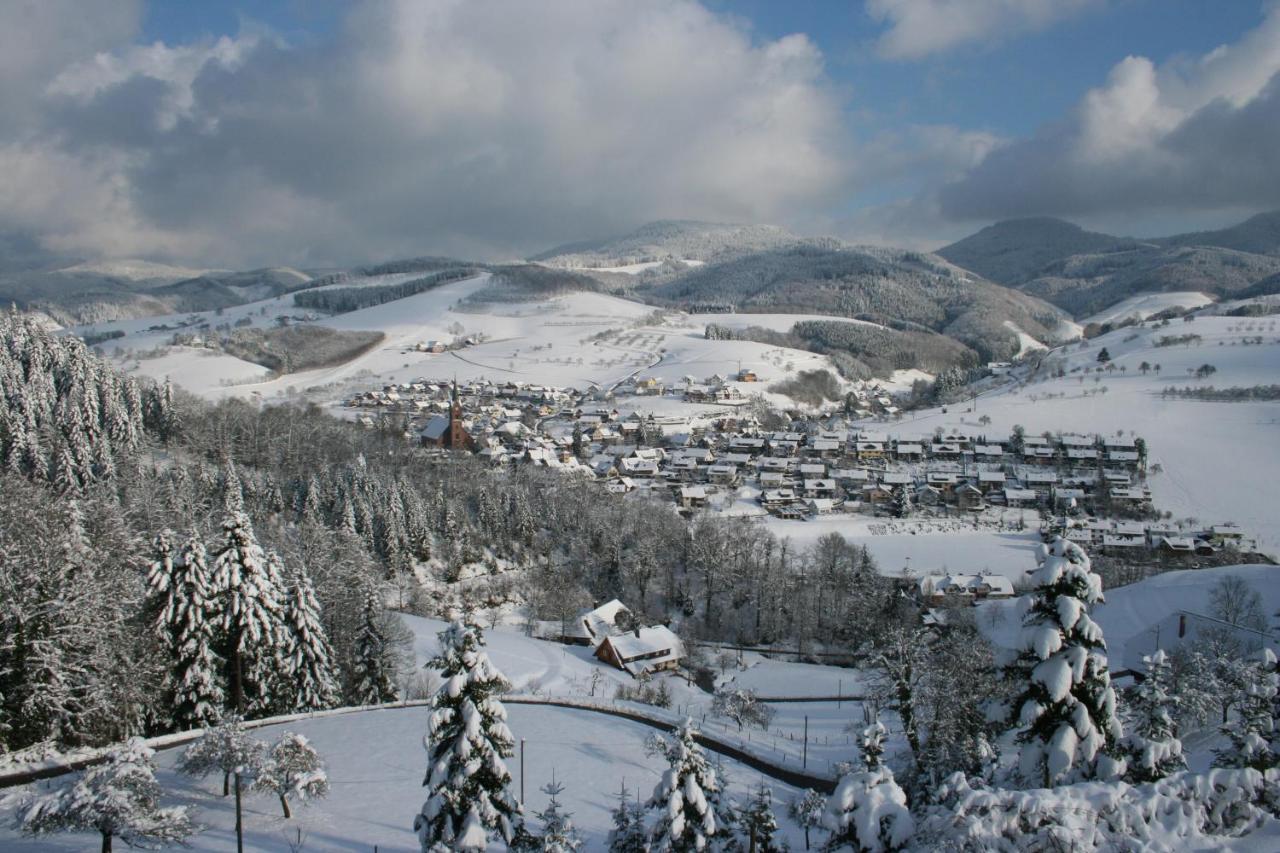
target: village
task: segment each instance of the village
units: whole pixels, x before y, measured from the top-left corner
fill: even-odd
[[[785,429],[765,429],[758,406],[739,389],[755,375],[730,383],[718,376],[669,388],[638,375],[613,388],[583,391],[536,384],[422,380],[366,391],[347,400],[345,406],[367,428],[387,423],[434,451],[465,450],[495,465],[536,465],[595,479],[609,493],[672,501],[682,514],[711,511],[799,520],[842,515],[890,519],[944,520],[979,527],[1038,527],[1047,534],[1060,534],[1103,555],[1137,561],[1178,562],[1251,552],[1256,544],[1233,523],[1205,525],[1173,521],[1155,507],[1146,481],[1148,450],[1145,440],[1132,432],[1109,435],[950,432],[908,436],[854,424],[875,406],[882,421],[892,417],[887,393],[877,389],[857,393],[862,414],[824,415],[791,411]],[[655,415],[644,399],[664,397],[685,403]],[[689,409],[708,400],[728,402],[711,409]]]

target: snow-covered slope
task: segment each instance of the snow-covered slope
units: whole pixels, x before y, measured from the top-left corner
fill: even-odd
[[[1166,292],[1137,294],[1087,318],[1084,323],[1114,323],[1131,318],[1142,320],[1171,308],[1198,308],[1213,302],[1209,296],[1199,292]]]
[[[1151,654],[1157,647],[1174,648],[1179,640],[1178,612],[1209,616],[1211,590],[1227,576],[1238,577],[1261,595],[1264,613],[1271,614],[1280,610],[1280,566],[1246,565],[1169,572],[1132,584],[1105,591],[1106,602],[1095,609],[1091,617],[1102,627],[1109,651],[1112,670],[1140,667],[1142,654]],[[982,604],[978,623],[995,643],[1012,648],[1018,640],[1025,600],[1015,599]],[[1183,625],[1183,630],[1190,633],[1195,627]]]
[[[414,707],[319,718],[255,730],[255,737],[271,740],[287,730],[304,734],[326,761],[331,789],[326,799],[295,807],[295,819],[284,821],[274,797],[248,796],[245,801],[246,850],[288,853],[297,829],[302,829],[306,850],[323,851],[417,851],[419,847],[411,823],[422,805],[426,754],[423,745],[429,709]],[[539,789],[554,778],[566,787],[560,798],[592,850],[603,850],[617,791],[624,780],[631,794],[648,798],[666,765],[660,757],[646,754],[644,743],[654,730],[644,725],[588,711],[508,704],[509,725],[517,741],[523,741],[526,812],[544,809],[548,797]],[[193,851],[224,851],[235,848],[233,800],[221,796],[221,779],[191,780],[172,771],[181,749],[160,752],[158,779],[172,802],[193,802],[204,831],[190,839]],[[84,833],[25,840],[5,822],[0,825],[0,848],[9,853],[97,850],[97,839]],[[761,782],[760,774],[730,760],[724,761],[733,795],[744,797]],[[803,834],[781,814],[783,834],[795,850],[803,845]],[[765,780],[774,793],[775,803],[785,804],[798,792],[782,783]],[[520,765],[518,757],[507,760],[518,796]]]
[[[109,343],[131,353],[122,360],[127,369],[157,378],[168,376],[176,383],[206,397],[257,396],[268,398],[314,387],[328,388],[320,396],[335,400],[346,390],[343,383],[355,382],[366,388],[376,382],[407,381],[420,377],[522,381],[585,388],[593,384],[610,385],[638,372],[674,383],[691,374],[700,380],[716,373],[728,376],[743,368],[756,370],[768,383],[794,371],[831,366],[827,358],[802,351],[743,341],[707,341],[700,316],[652,327],[640,322],[652,313],[653,307],[600,293],[577,293],[538,302],[475,304],[466,299],[488,285],[487,273],[406,298],[329,318],[315,316],[295,307],[288,295],[213,312],[98,324],[85,331],[123,330],[127,336]],[[168,344],[175,332],[192,333],[204,325],[248,323],[259,328],[271,328],[280,316],[340,329],[381,331],[387,336],[382,344],[347,364],[268,379],[260,367],[223,355],[199,358],[193,356],[145,357],[148,352]],[[480,344],[440,355],[415,352],[415,344],[434,339],[452,340],[458,334],[481,337]],[[340,287],[395,284],[412,275],[399,274],[342,283]]]

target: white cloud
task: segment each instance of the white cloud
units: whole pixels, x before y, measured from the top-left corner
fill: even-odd
[[[879,53],[886,58],[912,60],[953,50],[971,43],[991,43],[1022,34],[1044,30],[1054,24],[1101,4],[1105,0],[866,0],[866,11],[875,19],[888,24],[889,28],[877,42]]]
[[[1180,58],[1158,66],[1144,57],[1127,57],[1113,68],[1105,84],[1087,93],[1069,115],[1035,135],[994,149],[975,169],[940,192],[941,212],[951,219],[981,219],[1031,215],[1107,216],[1122,213],[1256,209],[1280,205],[1280,5],[1270,4],[1264,22],[1233,44],[1223,45],[1200,57]]]
[[[68,167],[39,205],[8,213],[57,235],[62,246],[84,252],[192,252],[179,258],[224,264],[282,262],[319,264],[431,251],[504,255],[670,216],[762,221],[825,203],[846,191],[850,175],[840,104],[826,83],[820,51],[803,35],[760,43],[731,21],[687,0],[522,3],[391,0],[360,3],[331,41],[294,47],[258,33],[189,45],[129,45],[79,56],[42,81],[38,147]],[[26,148],[0,148],[0,167],[32,155]],[[25,185],[39,197],[40,183]]]

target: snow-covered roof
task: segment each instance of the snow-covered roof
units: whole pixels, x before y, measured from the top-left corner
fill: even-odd
[[[450,418],[446,416],[440,415],[434,417],[421,432],[421,436],[426,439],[434,441],[440,439],[448,429],[450,424]]]
[[[683,656],[683,647],[678,637],[669,629],[664,626],[652,626],[637,629],[631,632],[609,636],[607,641],[623,664],[624,669],[634,675],[640,672],[665,663],[676,660]]]
[[[615,630],[618,618],[622,613],[630,614],[630,609],[617,599],[613,599],[597,607],[582,614],[580,620],[586,630],[588,637],[597,641],[610,634]]]

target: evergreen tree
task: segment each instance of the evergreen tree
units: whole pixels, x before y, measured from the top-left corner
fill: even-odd
[[[644,822],[644,809],[638,802],[632,799],[624,783],[621,787],[617,806],[612,810],[613,827],[610,831],[607,839],[609,853],[647,853],[647,834]]]
[[[807,788],[802,794],[791,802],[788,810],[791,817],[803,830],[805,835],[805,849],[810,850],[810,834],[812,829],[822,825],[826,808],[826,798],[818,792]]]
[[[542,853],[573,853],[583,848],[583,842],[580,835],[572,823],[570,814],[564,812],[558,798],[563,791],[563,786],[554,780],[541,789],[551,798],[545,810],[534,814],[542,822],[543,828],[541,834],[532,839],[532,844],[527,848]]]
[[[352,680],[352,703],[359,705],[372,705],[395,701],[399,698],[395,680],[394,662],[391,657],[389,640],[383,625],[383,606],[375,588],[371,584],[367,590],[362,611],[362,618],[355,640]]]
[[[304,736],[286,731],[266,752],[256,773],[252,786],[255,791],[265,791],[276,795],[280,802],[284,818],[289,819],[292,815],[289,799],[293,795],[301,799],[317,799],[326,796],[329,790],[328,778],[319,755]]]
[[[907,808],[905,794],[897,783],[892,772],[882,761],[885,727],[876,720],[866,727],[862,736],[863,769],[850,771],[843,775],[828,803],[824,822],[831,835],[824,849],[837,850],[847,847],[866,853],[879,853],[901,849],[908,843],[914,831],[914,822]]]
[[[912,498],[907,484],[902,484],[893,492],[891,504],[893,515],[898,518],[904,518],[910,515],[913,505]]]
[[[299,568],[288,597],[284,615],[288,639],[284,683],[285,688],[292,690],[293,696],[289,706],[291,711],[313,711],[332,707],[338,702],[339,694],[333,671],[332,652],[320,618],[320,609],[313,587],[305,569]]]
[[[716,774],[695,739],[697,732],[691,719],[686,718],[671,739],[655,737],[650,741],[649,748],[664,757],[669,765],[647,803],[647,808],[657,818],[649,833],[649,849],[653,851],[688,851],[703,850],[716,841],[724,842],[731,838],[727,805],[721,801],[721,786]]]
[[[1276,670],[1276,655],[1269,649],[1263,649],[1258,658],[1249,664],[1243,689],[1237,703],[1238,719],[1222,726],[1222,733],[1229,739],[1230,745],[1218,751],[1213,764],[1222,767],[1246,767],[1261,771],[1267,771],[1280,766],[1280,750],[1276,749],[1275,708],[1280,680]]]
[[[746,840],[748,853],[781,853],[782,848],[774,838],[778,830],[777,821],[773,811],[771,790],[762,782],[741,813],[741,831]]]
[[[1041,550],[1042,564],[1034,576],[1031,605],[1024,619],[1023,646],[1004,672],[1008,683],[1023,685],[1010,710],[1010,723],[1018,727],[1021,746],[1019,770],[1024,782],[1035,787],[1049,787],[1089,778],[1111,779],[1123,773],[1123,762],[1110,757],[1123,734],[1109,677],[1105,644],[1101,628],[1089,618],[1089,608],[1103,601],[1101,577],[1091,571],[1090,559],[1080,547],[1061,538]]]
[[[231,708],[238,713],[256,714],[269,712],[273,706],[272,689],[286,669],[283,659],[285,637],[281,593],[276,580],[277,570],[257,541],[247,515],[238,508],[240,491],[238,479],[227,485],[228,513],[223,523],[223,541],[213,560],[212,597],[220,617],[222,655],[226,662]]]
[[[507,789],[512,779],[503,760],[513,754],[514,739],[506,724],[506,712],[497,697],[511,688],[509,683],[489,661],[480,627],[457,620],[439,634],[440,653],[427,665],[440,671],[443,682],[433,698],[427,743],[429,758],[424,784],[429,795],[413,824],[424,852],[439,850],[483,851],[495,833],[510,845],[520,821],[519,806]]]
[[[1121,750],[1127,760],[1127,780],[1136,783],[1152,782],[1186,768],[1175,721],[1180,699],[1172,689],[1172,668],[1163,650],[1157,650],[1154,654],[1143,658],[1147,677],[1135,684],[1128,694],[1125,706],[1129,713],[1129,724],[1125,735],[1121,742]]]
[[[186,543],[181,554],[175,557],[172,531],[164,531],[156,537],[153,547],[153,558],[147,578],[154,630],[165,652],[168,669],[165,686],[166,704],[175,725],[181,730],[215,724],[226,697],[221,682],[222,663],[215,651],[214,614],[210,594],[210,578],[203,545],[194,536]]]
[[[35,835],[67,831],[92,831],[100,834],[102,853],[111,853],[113,838],[119,837],[132,847],[152,846],[157,843],[183,843],[196,829],[184,806],[161,808],[158,803],[163,792],[154,775],[153,751],[140,739],[136,738],[111,752],[104,763],[91,767],[60,789],[37,798],[23,807],[18,821],[24,832]]]

